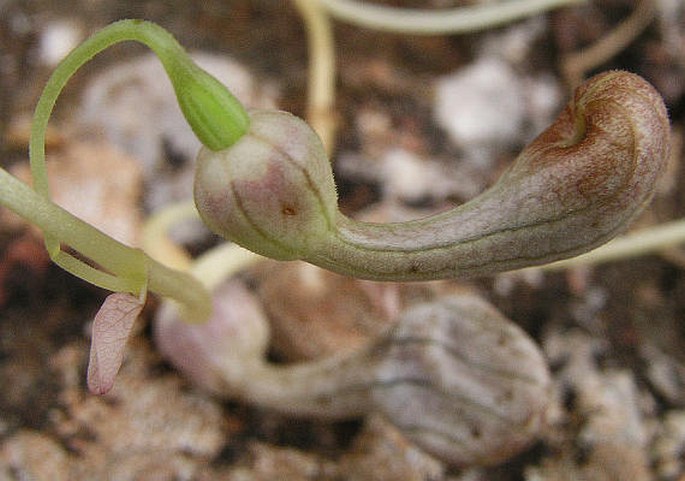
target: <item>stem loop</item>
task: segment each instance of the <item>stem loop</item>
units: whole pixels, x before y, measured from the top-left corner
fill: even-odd
[[[231,145],[244,134],[248,125],[247,114],[241,105],[222,84],[194,64],[185,51],[167,31],[153,23],[137,20],[124,20],[110,25],[94,34],[66,57],[52,74],[37,104],[33,119],[29,152],[34,191],[5,171],[0,169],[0,181],[3,185],[0,202],[41,228],[44,232],[46,249],[54,262],[67,271],[97,286],[117,292],[128,292],[137,296],[144,294],[147,289],[174,298],[182,304],[189,319],[197,321],[206,320],[211,310],[209,294],[195,278],[185,273],[167,268],[148,257],[142,250],[125,246],[52,203],[50,197],[45,158],[45,135],[49,119],[58,97],[69,79],[80,67],[101,51],[119,42],[130,40],[141,42],[153,50],[160,59],[172,83],[182,109],[193,129],[203,143],[210,149],[222,149]],[[63,243],[93,263],[96,267],[64,250]]]

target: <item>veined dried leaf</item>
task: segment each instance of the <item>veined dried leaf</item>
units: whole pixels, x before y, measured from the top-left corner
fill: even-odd
[[[106,394],[113,386],[115,377],[119,370],[123,360],[124,349],[131,332],[133,324],[143,308],[144,301],[129,293],[118,292],[108,296],[95,317],[93,325],[91,346],[87,377],[87,383],[89,391],[94,394],[101,395]]]

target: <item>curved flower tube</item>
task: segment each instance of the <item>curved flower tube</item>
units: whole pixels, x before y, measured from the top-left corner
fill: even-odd
[[[343,274],[374,280],[414,281],[487,274],[542,264],[578,255],[601,245],[622,231],[652,197],[659,174],[663,171],[669,149],[669,122],[663,101],[653,87],[640,77],[620,70],[598,75],[582,85],[556,121],[524,150],[495,185],[471,201],[443,213],[413,221],[385,224],[360,222],[346,217],[338,209],[335,185],[330,164],[315,133],[301,120],[285,112],[251,111],[249,131],[228,149],[216,152],[204,148],[199,154],[195,182],[195,201],[202,218],[213,231],[257,253],[280,260],[300,259]]]
[[[450,34],[473,32],[495,27],[556,8],[582,2],[585,0],[515,0],[487,3],[481,5],[463,6],[450,9],[434,9],[430,10],[397,8],[354,0],[318,0],[331,15],[350,23],[380,30],[421,35]]]

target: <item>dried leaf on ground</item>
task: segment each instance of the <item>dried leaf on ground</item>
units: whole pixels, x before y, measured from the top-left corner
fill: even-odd
[[[114,381],[123,360],[125,347],[131,333],[134,322],[142,310],[144,303],[141,299],[128,293],[114,293],[107,297],[94,319],[87,379],[88,387],[91,393],[100,395],[105,394],[113,387]]]

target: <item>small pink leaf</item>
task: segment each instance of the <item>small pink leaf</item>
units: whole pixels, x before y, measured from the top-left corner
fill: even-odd
[[[99,395],[105,394],[111,389],[122,362],[125,346],[131,332],[133,324],[143,307],[144,301],[129,293],[118,292],[108,296],[95,317],[93,325],[91,346],[87,377],[88,388],[91,393]]]

